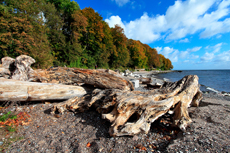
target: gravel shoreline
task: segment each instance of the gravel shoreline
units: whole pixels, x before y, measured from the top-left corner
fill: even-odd
[[[192,107],[188,109],[193,122],[185,133],[164,123],[164,116],[152,124],[150,132],[147,134],[140,134],[133,137],[128,136],[124,137],[110,137],[108,133],[110,123],[105,120],[101,119],[100,114],[92,110],[82,113],[66,112],[61,116],[54,116],[50,115],[50,109],[55,103],[44,104],[40,103],[35,104],[33,103],[22,104],[19,106],[12,106],[6,109],[17,112],[24,111],[29,113],[32,120],[30,124],[19,128],[17,134],[21,135],[24,139],[13,143],[8,149],[3,152],[67,152],[85,153],[102,152],[112,152],[116,153],[125,152],[204,152],[229,152],[230,148],[230,129],[229,125],[230,121],[230,101],[221,98],[217,95],[209,94],[204,94],[204,98],[201,102],[200,107]]]
[[[23,139],[12,143],[7,149],[2,151],[3,152],[17,153],[18,152],[40,152],[87,153],[102,152],[106,153],[110,152],[115,153],[119,153],[130,152],[128,153],[141,152],[165,153],[178,152],[182,153],[189,152],[229,152],[230,148],[230,97],[211,92],[206,92],[202,94],[204,97],[200,103],[200,107],[189,107],[189,114],[193,121],[185,133],[171,126],[168,121],[168,116],[163,116],[153,123],[148,134],[139,134],[134,136],[112,137],[109,136],[108,131],[111,124],[107,121],[102,119],[100,114],[91,109],[84,113],[70,112],[66,112],[62,115],[58,115],[52,116],[50,113],[51,108],[57,103],[47,102],[32,103],[32,102],[17,103],[17,105],[12,105],[4,110],[5,112],[10,111],[17,113],[24,111],[30,115],[31,121],[28,125],[20,126],[17,131],[16,135],[22,136]],[[7,136],[0,136],[0,142],[3,142],[11,137],[15,135],[9,135]],[[141,91],[149,91],[143,86],[135,89]]]

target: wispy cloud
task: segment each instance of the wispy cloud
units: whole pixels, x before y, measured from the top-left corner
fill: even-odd
[[[163,55],[167,58],[168,58],[173,62],[177,62],[178,61],[178,57],[179,51],[176,49],[168,47],[163,47],[165,48],[159,47],[154,47],[157,49],[158,53],[162,54]]]
[[[212,60],[218,61],[219,58],[220,60],[220,56],[222,59],[221,55],[222,57],[223,53],[219,53],[220,49],[221,50],[223,43],[219,43],[214,46],[208,46],[204,48],[209,51],[206,51],[204,55],[202,56],[200,60],[203,62],[207,62],[214,61]],[[226,59],[225,57],[224,59]],[[220,54],[217,54],[218,53]]]
[[[150,43],[155,41],[161,39],[168,41],[181,39],[180,42],[187,42],[186,36],[191,34],[200,33],[200,38],[208,38],[216,35],[218,36],[224,33],[230,32],[230,18],[226,18],[229,14],[230,10],[230,0],[187,0],[185,1],[177,0],[174,5],[170,6],[167,10],[164,15],[149,16],[148,13],[144,13],[141,17],[135,20],[127,22],[124,22],[120,19],[118,24],[123,23],[125,31],[126,37],[142,41],[144,43]],[[106,20],[112,28],[116,24],[117,18],[120,16],[112,16]],[[121,6],[129,2],[129,0],[116,0],[117,4]]]
[[[214,61],[217,62],[230,62],[230,50],[228,51],[226,51],[217,55]]]
[[[214,53],[205,52],[207,53],[203,54],[205,55],[201,57],[201,61],[205,61],[204,62],[212,60],[214,57]]]
[[[113,0],[111,1],[115,1],[118,6],[122,6],[128,3],[129,2],[131,1],[129,0]]]
[[[187,38],[183,39],[182,39],[178,42],[183,43],[188,43],[189,41],[189,39]]]
[[[167,58],[169,58],[172,62],[176,62],[179,60],[177,59],[182,59],[191,60],[199,58],[199,56],[198,55],[194,55],[193,53],[198,51],[203,47],[199,47],[189,48],[184,51],[180,51],[177,49],[172,48],[168,47],[163,47],[165,48],[159,47],[155,47],[158,52],[158,53],[162,54]]]

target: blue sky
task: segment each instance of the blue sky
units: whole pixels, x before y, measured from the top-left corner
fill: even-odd
[[[131,39],[138,40],[149,45],[153,48],[156,48],[158,52],[171,60],[175,70],[222,69],[230,69],[230,0],[76,0],[82,10],[86,7],[90,7],[97,11],[109,25],[110,27],[114,27],[115,24],[119,24],[124,30],[127,37]]]

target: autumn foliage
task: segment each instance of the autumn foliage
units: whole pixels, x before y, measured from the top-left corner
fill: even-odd
[[[93,68],[96,64],[98,67],[109,68],[129,67],[144,68],[149,68],[172,69],[173,67],[171,61],[163,56],[158,54],[156,49],[152,48],[148,45],[136,40],[129,39],[125,36],[124,31],[119,25],[115,25],[112,29],[103,19],[102,16],[91,8],[85,8],[81,10],[79,6],[75,1],[67,0],[22,0],[18,1],[12,0],[2,0],[0,4],[0,57],[9,56],[14,58],[23,54],[31,56],[36,60],[36,64],[32,66],[39,68],[46,68],[53,65],[89,68]]]
[[[18,113],[20,114],[15,115],[11,115],[10,116],[11,112],[9,112],[1,116],[0,117],[0,128],[7,127],[15,128],[19,126],[20,125],[27,125],[31,122],[30,117],[31,116],[27,114],[29,113],[23,112]]]

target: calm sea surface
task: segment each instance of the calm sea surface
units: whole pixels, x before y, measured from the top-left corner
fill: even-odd
[[[179,80],[183,78],[184,76],[189,75],[198,75],[199,79],[199,83],[202,85],[201,90],[205,90],[208,87],[210,87],[216,90],[221,91],[230,92],[230,70],[182,70],[182,72],[180,73],[178,72],[174,72],[162,74],[157,74],[157,77],[162,78],[166,78],[174,82]]]

